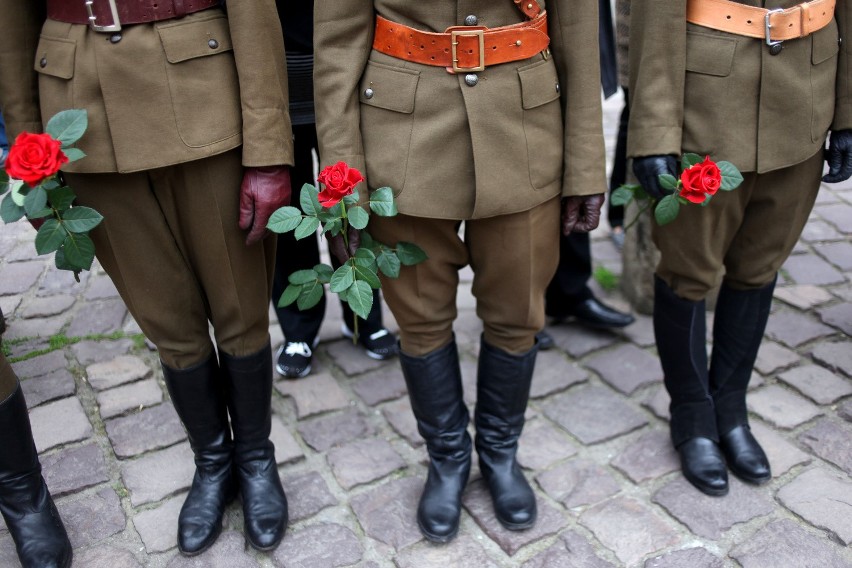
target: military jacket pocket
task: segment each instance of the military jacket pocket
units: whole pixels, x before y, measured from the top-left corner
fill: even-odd
[[[737,43],[735,39],[689,31],[687,37],[686,71],[690,72],[719,77],[726,77],[730,75],[733,67],[734,57]]]
[[[34,68],[39,75],[40,103],[42,116],[49,118],[61,110],[71,108],[73,104],[71,81],[75,71],[75,60],[77,45],[74,40],[41,35],[35,56]]]
[[[178,131],[183,142],[190,147],[203,147],[239,135],[242,127],[239,86],[231,39],[227,20],[223,15],[215,14],[208,18],[189,21],[176,20],[156,25],[166,59],[166,74]]]
[[[819,142],[823,140],[832,122],[835,108],[835,97],[829,95],[834,92],[837,72],[837,59],[839,51],[839,34],[836,21],[832,21],[828,26],[812,34],[811,73],[811,82],[812,98],[814,107],[812,117],[811,134],[813,142]]]
[[[527,144],[530,179],[533,188],[542,189],[561,179],[563,168],[563,152],[564,144],[562,111],[559,101],[561,89],[553,60],[537,61],[519,68],[518,73],[520,81],[523,112],[523,126]]]

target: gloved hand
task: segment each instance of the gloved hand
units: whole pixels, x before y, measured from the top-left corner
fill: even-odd
[[[671,192],[662,188],[659,182],[658,176],[662,174],[670,174],[677,177],[677,162],[675,157],[670,155],[656,155],[634,158],[633,161],[633,170],[637,179],[648,195],[655,199],[660,199]]]
[[[288,205],[290,201],[291,189],[289,166],[268,166],[264,167],[246,167],[240,190],[240,203],[239,226],[241,230],[249,230],[246,240],[246,246],[251,245],[261,240],[267,233],[267,224],[270,217],[278,208]]]
[[[571,196],[564,199],[562,205],[562,233],[566,236],[573,232],[588,232],[594,229],[598,226],[601,215],[601,209],[605,199],[604,193],[582,196]]]
[[[821,180],[828,183],[835,183],[847,180],[852,174],[852,130],[851,129],[832,131],[829,146],[826,155],[826,160],[829,166],[829,172]]]
[[[342,265],[350,258],[354,256],[360,244],[361,237],[360,231],[349,226],[347,231],[348,247],[344,241],[342,232],[332,237],[330,233],[326,233],[326,237],[328,241],[329,250]]]

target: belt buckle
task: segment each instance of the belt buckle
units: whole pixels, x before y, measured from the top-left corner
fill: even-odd
[[[456,29],[450,31],[451,37],[452,69],[454,73],[467,72],[479,72],[485,70],[485,56],[484,29],[476,29],[470,30]],[[473,37],[478,38],[479,48],[479,65],[474,67],[459,67],[458,62],[458,37]]]
[[[89,21],[89,26],[93,31],[102,33],[117,32],[122,29],[115,0],[107,0],[111,11],[112,21],[114,23],[107,25],[99,25],[95,23],[96,17],[93,11],[93,7],[95,0],[85,0],[85,5]]]
[[[776,9],[768,10],[765,16],[765,42],[767,46],[771,47],[782,44],[784,40],[778,40],[776,41],[771,39],[771,31],[772,27],[770,22],[771,14],[783,12],[786,10],[778,8]]]

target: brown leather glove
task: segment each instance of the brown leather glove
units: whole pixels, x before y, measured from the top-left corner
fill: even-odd
[[[354,256],[360,244],[360,231],[349,226],[347,234],[348,240],[348,247],[345,245],[342,232],[335,236],[331,236],[330,233],[326,233],[326,236],[330,253],[343,265],[349,258]]]
[[[605,197],[603,193],[591,195],[581,196],[571,196],[563,199],[562,220],[562,233],[566,236],[573,232],[588,232],[594,229],[598,226],[601,215],[601,210]]]
[[[246,246],[251,245],[259,241],[267,235],[267,224],[271,215],[278,209],[289,204],[291,193],[290,171],[288,166],[245,167],[244,177],[240,188],[240,203],[239,226],[241,230],[249,230],[246,240]]]

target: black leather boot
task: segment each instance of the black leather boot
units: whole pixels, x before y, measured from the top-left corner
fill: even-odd
[[[490,491],[497,519],[508,530],[520,530],[532,527],[536,520],[537,510],[535,496],[516,460],[518,441],[524,425],[524,417],[538,348],[537,344],[525,354],[513,355],[488,344],[482,339],[480,348],[478,365],[477,398],[475,413],[476,439],[475,445],[479,456],[480,469]]]
[[[220,351],[220,363],[226,377],[229,409],[235,444],[234,463],[243,508],[246,537],[251,545],[258,550],[269,551],[277,547],[284,535],[288,520],[288,505],[278,472],[274,452],[274,446],[269,438],[271,430],[272,362],[271,347],[267,344],[262,350],[249,356],[235,357]]]
[[[181,553],[188,556],[199,554],[211,547],[221,532],[224,509],[236,496],[236,486],[232,468],[233,446],[228,420],[223,383],[215,353],[205,361],[191,368],[178,370],[169,367],[161,362],[165,382],[173,404],[186,430],[195,458],[196,470],[190,490],[180,512],[178,523],[178,546]]]
[[[456,344],[453,340],[447,345],[422,357],[412,357],[400,351],[400,360],[407,386],[411,405],[418,425],[418,430],[425,441],[430,460],[428,475],[418,507],[417,517],[418,525],[423,535],[432,542],[447,542],[456,536],[459,526],[462,494],[470,473],[472,444],[466,429],[469,422],[469,412],[463,400],[462,381]]]
[[[706,341],[705,303],[691,301],[678,297],[662,279],[655,276],[654,328],[658,353],[664,373],[664,384],[671,398],[670,410],[671,416],[670,426],[672,441],[679,454],[683,473],[687,480],[705,494],[716,496],[725,495],[728,491],[727,471],[718,442],[714,405],[709,392]]]
[[[763,450],[750,431],[745,399],[754,364],[763,336],[769,315],[775,284],[775,280],[763,288],[748,290],[737,290],[723,283],[716,305],[713,334],[714,341],[709,374],[710,388],[714,401],[721,446],[731,471],[743,480],[758,484],[768,481],[771,477],[769,462]]]
[[[66,568],[71,565],[72,549],[64,526],[41,474],[41,469],[33,439],[26,405],[20,384],[6,400],[0,402],[0,430],[3,440],[0,444],[0,510],[15,544],[21,565],[25,568]]]

